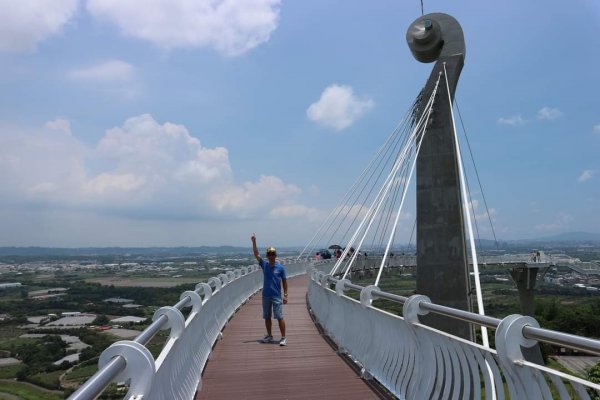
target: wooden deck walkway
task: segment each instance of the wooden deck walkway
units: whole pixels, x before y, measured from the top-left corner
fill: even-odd
[[[256,294],[236,313],[223,332],[223,339],[217,343],[203,374],[201,390],[197,394],[196,400],[205,400],[234,399],[238,400],[327,399],[363,400],[380,398],[331,347],[319,333],[310,316],[306,306],[307,275],[288,279],[289,293],[289,302],[284,307],[288,346],[282,347],[276,342],[269,344],[264,344],[259,341],[266,334],[262,318],[261,293]],[[277,321],[273,320],[273,335],[278,342],[280,336]]]

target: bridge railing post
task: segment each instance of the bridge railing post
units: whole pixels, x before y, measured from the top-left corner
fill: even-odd
[[[156,370],[154,358],[148,349],[141,344],[133,341],[118,341],[110,346],[101,353],[98,364],[100,370],[117,357],[121,357],[125,362],[125,366],[112,380],[117,381],[130,382],[128,392],[125,398],[143,398],[148,396],[152,385]]]

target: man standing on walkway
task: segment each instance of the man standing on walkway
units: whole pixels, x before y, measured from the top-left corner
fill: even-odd
[[[276,259],[277,254],[275,248],[268,247],[266,253],[268,262],[262,259],[258,250],[256,242],[256,236],[254,233],[251,238],[254,254],[263,272],[264,281],[263,285],[262,298],[263,316],[265,323],[267,334],[262,341],[268,343],[273,341],[272,330],[272,322],[271,317],[273,313],[278,322],[281,335],[280,346],[286,346],[285,327],[285,323],[282,312],[282,299],[284,304],[287,304],[288,289],[285,269]],[[281,291],[283,285],[283,300]]]

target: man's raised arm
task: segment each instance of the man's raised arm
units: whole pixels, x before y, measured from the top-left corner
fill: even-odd
[[[254,232],[251,237],[252,244],[253,246],[253,250],[254,256],[255,256],[257,261],[260,262],[260,254],[257,247],[256,240],[256,236]]]

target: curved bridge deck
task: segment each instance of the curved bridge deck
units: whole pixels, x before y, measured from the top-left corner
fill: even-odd
[[[277,321],[273,320],[273,332],[276,342],[269,344],[259,342],[265,334],[260,292],[253,296],[234,316],[229,322],[223,332],[223,339],[217,343],[204,372],[201,390],[198,391],[196,399],[200,400],[237,399],[252,399],[269,400],[322,398],[355,400],[376,399],[380,398],[329,345],[320,334],[309,315],[306,302],[306,296],[308,277],[305,275],[288,279],[289,293],[289,302],[284,307],[288,345],[282,348],[277,342],[280,337]]]

